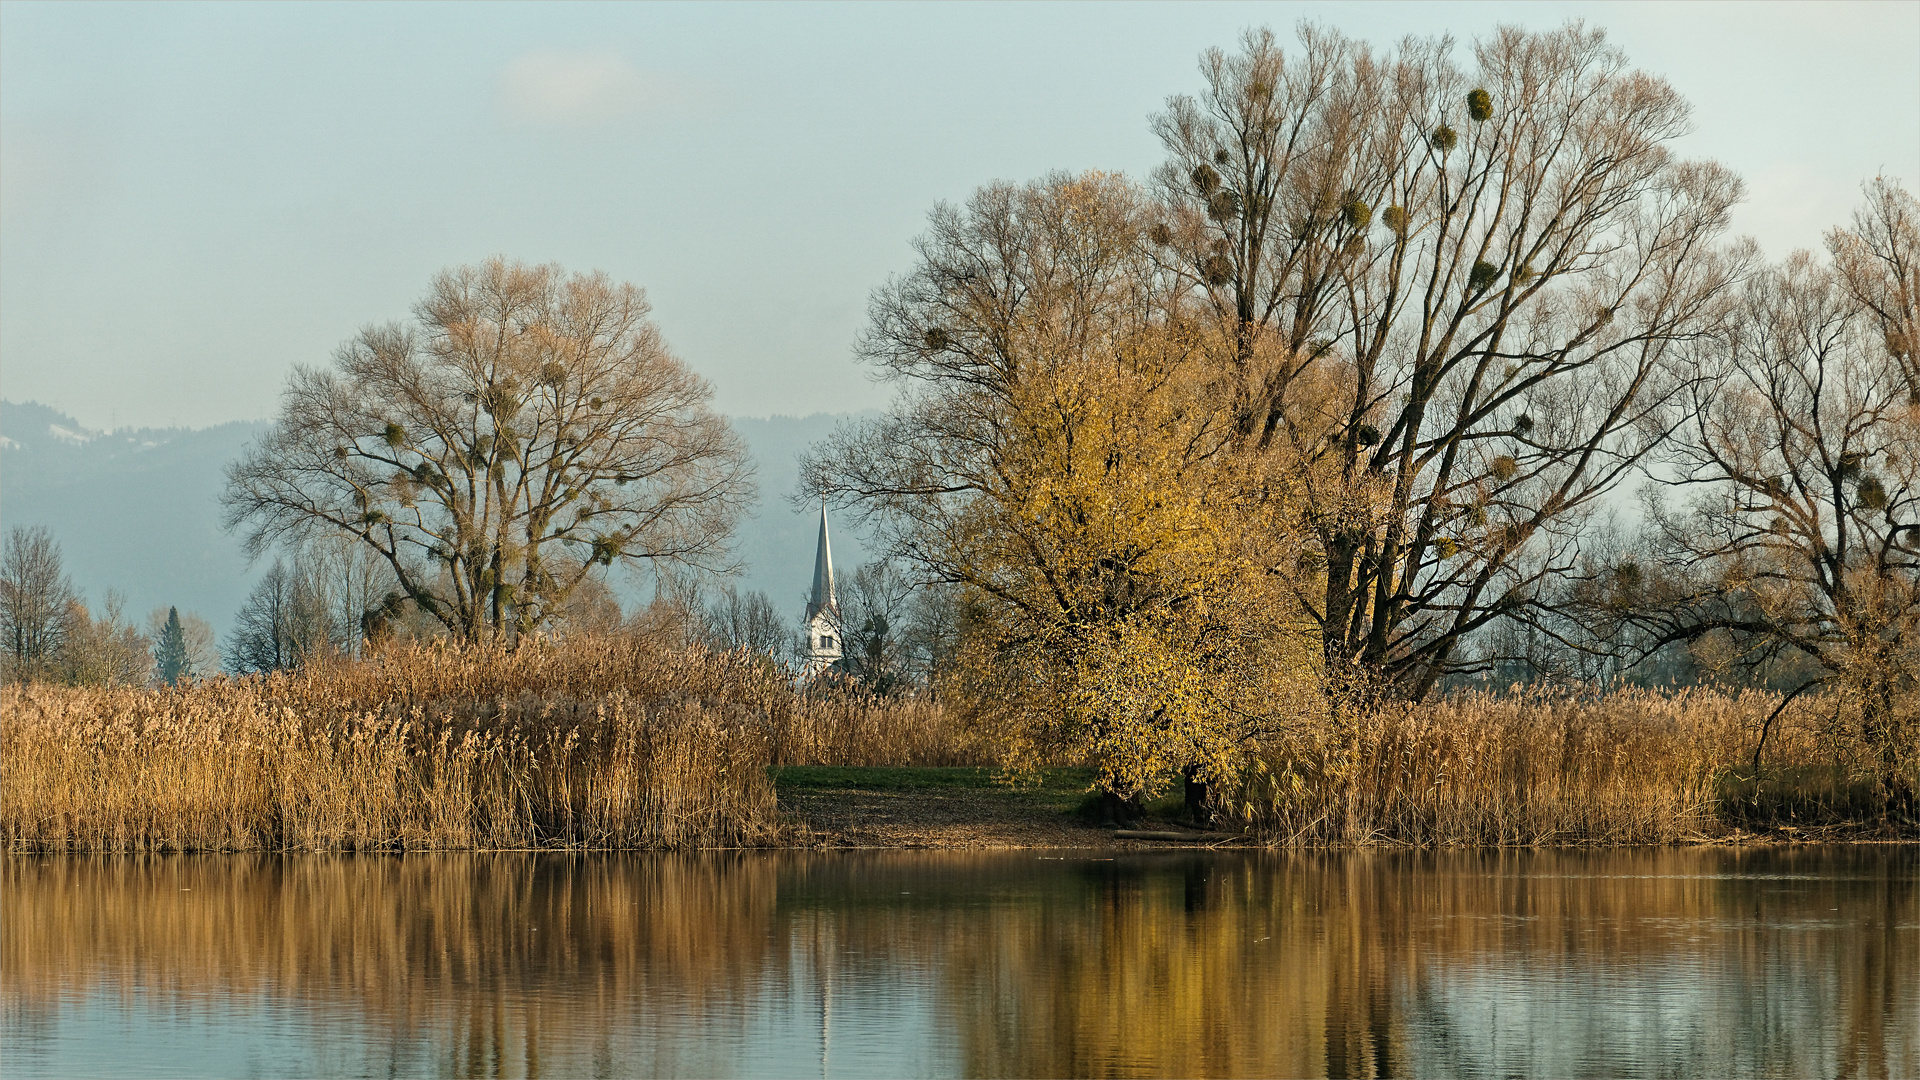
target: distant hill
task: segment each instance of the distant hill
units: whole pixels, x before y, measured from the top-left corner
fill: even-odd
[[[172,604],[204,615],[221,633],[246,596],[252,578],[238,540],[220,530],[218,497],[223,483],[223,469],[266,424],[259,422],[235,422],[204,429],[126,429],[110,433],[87,430],[70,417],[43,404],[0,402],[0,526],[46,525],[61,546],[69,574],[95,611],[110,588],[126,595],[128,613],[140,620],[153,608]]]
[[[249,569],[238,540],[220,529],[218,499],[226,466],[269,422],[234,422],[204,429],[125,429],[110,433],[89,430],[56,409],[36,403],[0,402],[0,527],[46,525],[58,541],[75,584],[96,609],[110,588],[126,595],[128,612],[139,619],[155,607],[174,605],[204,615],[223,636],[260,568]],[[797,483],[797,457],[810,444],[828,434],[850,414],[817,414],[806,417],[739,418],[733,422],[755,457],[762,497],[754,515],[743,523],[736,537],[736,552],[745,566],[736,588],[763,591],[798,621],[813,568],[816,511],[793,511],[786,499]],[[835,565],[848,572],[866,557],[857,537],[834,521]],[[643,592],[637,583],[620,581],[620,592],[630,601]]]

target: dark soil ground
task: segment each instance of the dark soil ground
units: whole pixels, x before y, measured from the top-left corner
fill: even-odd
[[[1093,777],[1091,769],[1046,769],[1037,784],[1011,785],[997,780],[993,768],[933,768],[787,767],[773,771],[780,811],[793,830],[791,842],[796,846],[827,848],[1093,848],[1166,847],[1166,841],[1141,842],[1115,838],[1113,827],[1100,824],[1095,799],[1089,792]],[[1152,828],[1183,829],[1170,821],[1176,806],[1149,806]]]

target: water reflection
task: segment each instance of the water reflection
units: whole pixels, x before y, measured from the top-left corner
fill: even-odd
[[[1920,1073],[1920,853],[1908,847],[1746,851],[1298,855],[955,853],[8,858],[0,869],[5,921],[0,926],[0,1055],[9,1076],[117,1072],[139,1075],[993,1075],[1565,1076],[1655,1074],[1899,1076]]]

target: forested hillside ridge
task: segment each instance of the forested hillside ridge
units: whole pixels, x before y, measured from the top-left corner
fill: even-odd
[[[77,593],[97,616],[112,591],[141,620],[156,607],[178,606],[223,626],[246,596],[251,575],[239,543],[219,526],[219,501],[225,465],[267,426],[257,422],[235,422],[208,428],[91,430],[59,410],[39,403],[0,402],[0,520],[8,527],[45,527],[60,547]]]
[[[845,422],[803,456],[792,508],[827,507],[871,536],[869,560],[826,605],[846,655],[823,683],[796,682],[794,643],[777,598],[712,584],[740,558],[736,535],[757,491],[745,444],[693,369],[668,350],[637,285],[502,257],[441,272],[404,321],[372,325],[290,380],[280,417],[227,468],[226,523],[270,569],[247,603],[249,695],[291,670],[350,672],[437,655],[517,658],[576,648],[716,657],[809,700],[832,689],[911,709],[1020,783],[1065,764],[1088,768],[1111,817],[1177,792],[1189,820],[1307,841],[1642,842],[1706,834],[1747,812],[1912,834],[1920,733],[1920,206],[1893,178],[1863,178],[1861,206],[1813,252],[1770,263],[1726,226],[1744,185],[1722,165],[1678,157],[1688,103],[1578,22],[1546,33],[1503,27],[1471,43],[1410,38],[1385,51],[1310,23],[1289,44],[1264,29],[1201,57],[1199,82],[1150,121],[1166,163],[1147,179],[1097,172],[988,183],[959,205],[936,205],[902,272],[875,291],[855,356],[896,391],[889,410]],[[643,609],[622,609],[607,576],[624,569],[660,583]],[[141,699],[29,693],[38,716]],[[777,728],[762,690],[740,691],[725,714]],[[1611,511],[1637,494],[1645,513],[1616,520]]]

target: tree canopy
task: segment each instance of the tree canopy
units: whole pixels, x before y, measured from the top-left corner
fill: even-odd
[[[397,591],[461,639],[514,642],[546,625],[589,576],[613,564],[724,567],[732,527],[753,493],[745,449],[723,418],[708,409],[709,387],[666,348],[641,289],[605,277],[496,259],[436,275],[409,322],[370,326],[341,347],[329,368],[299,368],[290,380],[278,424],[230,468],[225,502],[229,527],[243,529],[250,553],[327,536],[349,536],[371,549],[391,570]]]
[[[1109,788],[1131,795],[1171,768],[1230,772],[1249,732],[1277,722],[1275,684],[1303,672],[1278,580],[1260,557],[1262,501],[1245,497],[1261,479],[1230,446],[1231,428],[1207,402],[1223,374],[1206,320],[1195,317],[1173,278],[1157,272],[1139,240],[1147,207],[1142,193],[1117,177],[1093,174],[984,188],[963,208],[939,208],[912,272],[876,294],[862,355],[903,387],[900,402],[887,417],[845,429],[802,466],[807,493],[867,508],[894,549],[924,576],[963,587],[963,668],[975,702],[1000,713],[1013,747],[1030,758],[1070,746],[1096,746]]]

